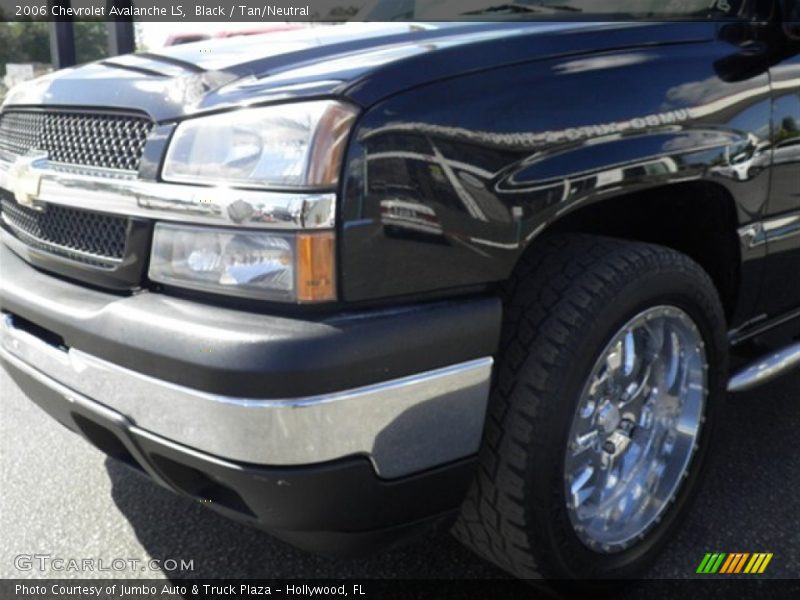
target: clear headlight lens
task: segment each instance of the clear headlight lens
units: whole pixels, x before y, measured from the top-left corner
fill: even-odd
[[[158,223],[155,228],[149,275],[151,280],[181,287],[223,294],[276,301],[311,302],[327,301],[335,299],[334,234],[330,232],[292,234],[264,232],[252,230],[230,230]]]
[[[355,107],[335,101],[315,101],[256,108],[248,108],[221,114],[190,119],[179,124],[170,143],[162,174],[163,180],[187,183],[223,183],[228,186],[291,187],[331,187],[336,185],[348,134],[357,113]]]

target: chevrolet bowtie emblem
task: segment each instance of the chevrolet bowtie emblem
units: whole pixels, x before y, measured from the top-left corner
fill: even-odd
[[[39,211],[43,211],[46,206],[36,201],[40,192],[42,176],[40,171],[36,169],[37,163],[45,162],[48,157],[46,153],[36,153],[18,157],[8,170],[6,182],[6,186],[13,194],[18,204]]]

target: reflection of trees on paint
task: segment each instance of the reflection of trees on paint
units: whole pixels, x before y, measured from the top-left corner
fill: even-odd
[[[775,138],[775,142],[779,143],[783,141],[797,137],[800,135],[800,128],[795,118],[793,117],[785,117],[780,124],[780,128],[776,131]]]

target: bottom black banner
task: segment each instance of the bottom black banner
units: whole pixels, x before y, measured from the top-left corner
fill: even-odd
[[[353,600],[393,599],[481,599],[498,598],[503,600],[580,597],[631,599],[645,597],[649,600],[698,597],[709,598],[784,598],[800,596],[800,580],[730,579],[713,577],[705,579],[583,582],[548,582],[505,580],[176,580],[114,580],[110,579],[34,580],[0,580],[0,595],[1,599],[71,600],[108,599],[131,600],[151,599],[166,600],[215,600],[227,598],[281,598],[308,599],[349,598]]]

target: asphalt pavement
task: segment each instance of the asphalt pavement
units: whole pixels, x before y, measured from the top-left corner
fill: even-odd
[[[475,557],[445,533],[432,534],[396,549],[359,560],[333,560],[300,552],[266,534],[228,520],[191,501],[168,492],[137,473],[103,455],[91,445],[50,419],[26,398],[0,368],[0,578],[76,577],[177,578],[351,578],[355,579],[502,578],[506,575]],[[701,494],[685,525],[647,576],[653,578],[692,578],[705,552],[774,552],[774,557],[763,577],[800,578],[800,454],[797,449],[800,420],[800,372],[753,392],[728,399],[718,449]],[[100,558],[107,568],[115,558],[135,559],[137,568],[82,573],[29,567],[17,557],[42,553],[54,558]],[[177,568],[168,573],[143,567],[153,558],[174,567],[169,561],[191,561],[191,569]]]

